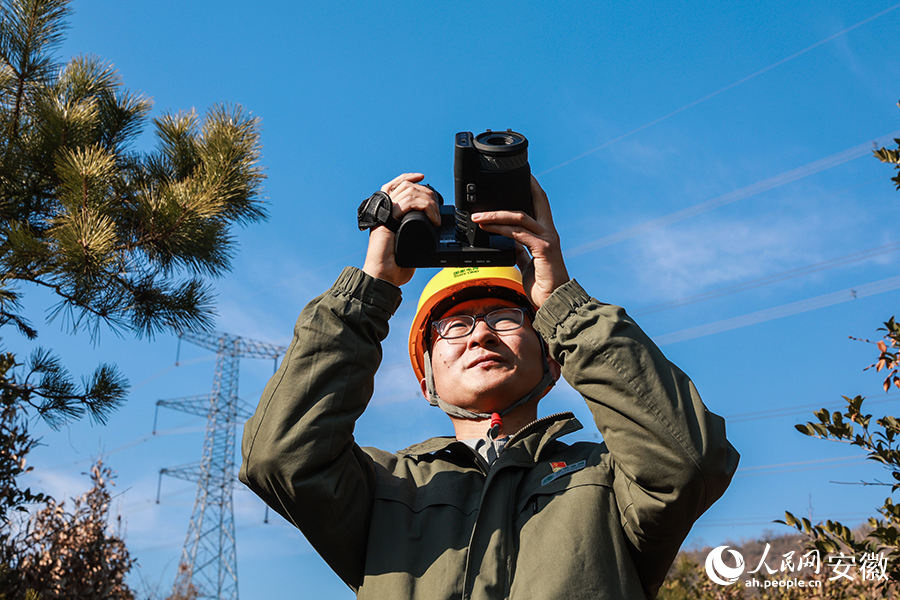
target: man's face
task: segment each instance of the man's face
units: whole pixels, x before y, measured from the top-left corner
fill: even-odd
[[[435,386],[439,396],[448,403],[475,412],[499,412],[521,399],[534,389],[543,377],[543,366],[541,342],[527,315],[524,324],[514,331],[493,332],[482,319],[478,320],[472,333],[467,337],[447,340],[435,334],[431,355]],[[457,315],[483,315],[498,309],[518,306],[510,301],[491,298],[483,298],[463,302],[448,310],[441,318]]]

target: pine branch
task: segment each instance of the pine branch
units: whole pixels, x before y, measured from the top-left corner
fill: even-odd
[[[34,339],[37,335],[37,331],[33,328],[28,320],[17,314],[10,311],[21,309],[20,299],[18,294],[14,291],[5,287],[0,280],[0,327],[7,324],[12,323],[27,339]]]
[[[42,348],[38,348],[31,354],[25,366],[28,371],[20,384],[14,378],[0,377],[0,391],[17,399],[19,403],[32,407],[48,425],[56,430],[67,422],[79,418],[87,413],[94,422],[103,424],[111,413],[124,401],[129,385],[127,381],[115,368],[105,364],[100,365],[89,379],[82,379],[82,391],[77,391],[75,384],[67,370],[62,366],[60,360]]]
[[[31,326],[30,322],[19,315],[8,312],[4,310],[0,310],[0,327],[11,323],[16,326],[20,333],[28,339],[35,339],[37,336],[37,331]]]
[[[68,0],[7,0],[3,7],[3,25],[10,48],[8,63],[14,70],[18,80],[11,120],[11,134],[14,139],[19,134],[19,123],[23,110],[26,89],[27,85],[45,77],[51,69],[50,58],[46,53],[61,42],[66,25],[64,19],[69,13]]]

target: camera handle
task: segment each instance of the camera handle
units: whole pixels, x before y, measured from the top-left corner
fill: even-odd
[[[433,252],[438,242],[438,232],[423,211],[413,211],[406,214],[402,219],[395,238],[395,260],[400,267],[415,266],[412,262],[407,265],[407,261],[414,261],[424,250]]]

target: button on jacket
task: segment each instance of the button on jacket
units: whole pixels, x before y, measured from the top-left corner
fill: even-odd
[[[363,599],[405,600],[654,598],[692,523],[724,492],[737,466],[738,454],[725,438],[724,420],[706,410],[689,378],[668,361],[622,309],[590,298],[574,280],[557,289],[537,313],[534,323],[567,382],[584,397],[605,442],[565,444],[560,438],[582,427],[570,413],[555,414],[535,421],[512,436],[497,460],[490,466],[469,446],[452,438],[433,438],[396,453],[357,446],[352,429],[371,397],[390,318],[400,302],[400,289],[348,266],[329,291],[312,301],[301,313],[290,348],[243,433],[241,479],[274,509],[299,528],[329,565]],[[542,401],[552,405],[552,394]]]

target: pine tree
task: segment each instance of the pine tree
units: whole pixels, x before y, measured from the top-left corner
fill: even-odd
[[[0,333],[6,330],[34,339],[38,329],[22,315],[23,291],[35,287],[48,289],[59,299],[50,317],[62,316],[71,333],[86,332],[96,343],[101,326],[140,337],[170,331],[211,328],[214,300],[208,280],[228,272],[235,249],[232,228],[267,218],[260,195],[264,175],[260,166],[259,121],[239,106],[215,105],[202,119],[193,109],[150,119],[152,101],[126,89],[112,65],[92,56],[78,56],[63,64],[53,55],[63,39],[71,7],[68,0],[0,0]],[[21,510],[24,504],[51,500],[16,485],[25,471],[25,456],[35,443],[27,431],[28,417],[37,414],[53,427],[86,415],[101,424],[126,397],[129,384],[113,365],[101,365],[79,386],[52,352],[38,348],[25,360],[0,349],[0,550],[0,579],[9,575],[9,511]],[[144,154],[132,148],[148,124],[152,124],[157,142],[156,150]]]

